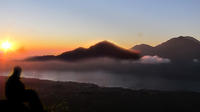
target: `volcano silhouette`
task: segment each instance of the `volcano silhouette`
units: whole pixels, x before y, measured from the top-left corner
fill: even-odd
[[[195,59],[200,59],[200,41],[192,37],[186,36],[179,36],[181,37],[173,38],[171,39],[154,47],[153,47],[149,45],[143,44],[134,46],[132,49],[140,51],[141,55],[158,55],[158,56],[171,59],[173,61],[191,61]]]
[[[28,58],[25,60],[32,61],[40,61],[55,60],[72,61],[76,61],[88,59],[98,58],[102,58],[104,57],[117,59],[130,60],[136,60],[140,58],[140,56],[138,52],[136,51],[122,48],[110,42],[106,41],[102,41],[88,48],[83,48],[81,47],[71,51],[68,51],[56,56],[52,55],[42,56],[37,56]]]

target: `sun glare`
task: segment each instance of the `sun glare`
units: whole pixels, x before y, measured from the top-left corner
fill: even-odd
[[[2,49],[6,51],[10,49],[11,49],[12,45],[10,42],[6,41],[1,44]]]

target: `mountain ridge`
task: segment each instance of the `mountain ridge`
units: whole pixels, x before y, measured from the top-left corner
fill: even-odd
[[[98,43],[97,43],[94,45],[93,45],[88,48],[86,48],[80,47],[71,51],[64,52],[59,55],[55,56],[52,55],[40,56],[31,57],[24,60],[29,61],[43,61],[54,60],[71,61],[76,61],[88,59],[97,58],[105,57],[110,58],[119,59],[130,60],[128,59],[135,60],[136,60],[140,58],[140,56],[138,52],[133,50],[127,49],[125,49],[116,45],[108,41],[102,41]]]
[[[130,49],[139,50],[142,56],[147,55],[157,55],[161,57],[168,58],[174,61],[190,61],[194,59],[199,59],[200,57],[200,41],[192,37],[188,36],[178,36],[180,37],[172,38],[158,45],[153,47],[145,44],[136,45]]]

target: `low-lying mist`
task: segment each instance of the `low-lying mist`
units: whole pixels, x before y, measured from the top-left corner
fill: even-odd
[[[24,77],[41,79],[59,81],[71,81],[89,83],[93,83],[97,84],[101,86],[116,87],[124,87],[134,89],[147,89],[170,90],[186,90],[199,91],[198,86],[200,86],[199,80],[200,80],[200,63],[178,64],[171,63],[169,59],[166,59],[155,56],[151,57],[152,56],[147,56],[137,61],[119,60],[104,58],[93,59],[76,62],[49,61],[45,61],[41,62],[37,61],[33,62],[29,61],[15,61],[5,62],[0,64],[1,75],[9,75],[13,67],[17,65],[22,67],[24,71],[23,72]]]

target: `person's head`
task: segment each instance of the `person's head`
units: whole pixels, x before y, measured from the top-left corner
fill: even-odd
[[[18,66],[14,67],[13,76],[14,74],[14,76],[19,78],[21,74],[22,70],[21,67]]]

